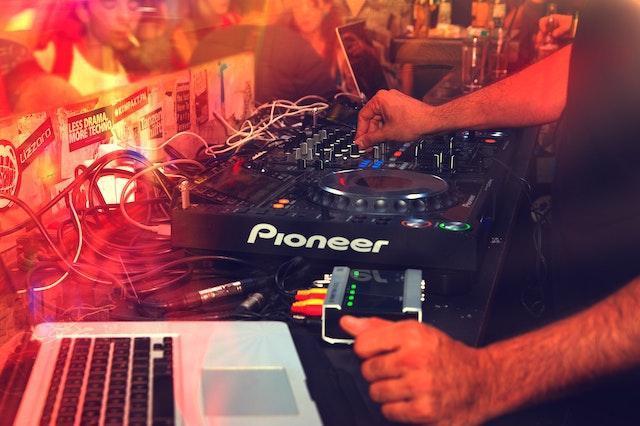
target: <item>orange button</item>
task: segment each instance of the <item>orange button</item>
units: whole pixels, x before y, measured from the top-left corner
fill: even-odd
[[[278,200],[278,203],[281,204],[286,205],[290,204],[290,200],[286,199],[282,199]]]
[[[397,151],[394,154],[393,153],[394,157],[398,158],[402,156],[402,152],[401,151]]]
[[[274,203],[272,206],[272,208],[277,209],[283,209],[285,207],[284,204],[278,203]]]
[[[497,140],[495,139],[485,139],[484,142],[488,144],[492,144],[497,143]]]

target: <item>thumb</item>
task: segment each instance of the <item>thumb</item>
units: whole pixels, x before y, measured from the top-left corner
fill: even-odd
[[[341,318],[340,322],[340,326],[348,333],[354,337],[356,337],[366,331],[373,328],[380,328],[391,323],[388,321],[377,318],[358,318],[351,316],[346,316]]]

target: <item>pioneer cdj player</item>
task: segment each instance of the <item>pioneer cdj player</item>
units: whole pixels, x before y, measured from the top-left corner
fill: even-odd
[[[487,238],[494,214],[494,196],[506,172],[504,166],[511,154],[509,133],[502,131],[465,131],[426,137],[411,143],[399,144],[383,143],[366,152],[361,151],[353,142],[355,130],[342,126],[327,126],[319,128],[310,127],[268,145],[249,149],[215,166],[187,185],[192,203],[172,209],[172,242],[178,247],[212,250],[225,253],[307,257],[340,263],[388,265],[468,271],[476,270],[487,243]]]

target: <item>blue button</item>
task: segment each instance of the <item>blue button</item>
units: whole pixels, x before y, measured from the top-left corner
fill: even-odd
[[[363,169],[368,167],[372,162],[372,160],[364,160],[359,164],[359,168]]]
[[[379,160],[375,161],[372,167],[374,169],[380,169],[384,163],[384,161],[382,160]]]

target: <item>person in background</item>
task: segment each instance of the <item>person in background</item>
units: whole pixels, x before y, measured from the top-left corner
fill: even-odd
[[[139,44],[135,34],[141,16],[139,0],[75,0],[70,13],[56,33],[52,34],[46,46],[34,53],[35,60],[45,72],[62,77],[82,96],[123,86],[131,82],[119,57],[124,52]]]
[[[505,21],[505,26],[508,36],[512,41],[516,41],[518,46],[517,55],[517,59],[510,65],[511,71],[516,71],[521,69],[532,63],[536,57],[536,51],[534,41],[538,28],[538,21],[546,14],[547,4],[547,0],[510,0],[508,3],[508,12]]]
[[[265,25],[262,19],[270,17],[265,11],[271,2],[255,0],[250,3],[249,9],[243,10],[243,19],[240,25],[234,25],[212,31],[199,42],[191,58],[191,65],[198,65],[243,52],[253,52],[255,56],[255,86],[256,102],[267,102],[278,99],[295,100],[308,95],[332,96],[336,89],[335,80],[327,63],[301,34],[286,25]],[[251,19],[244,19],[248,16],[256,17]]]
[[[181,58],[188,64],[191,60],[192,54],[200,42],[202,40],[217,30],[223,30],[227,28],[247,22],[245,18],[246,12],[245,8],[239,2],[239,0],[190,0],[179,4],[179,8],[183,18],[175,30],[173,36],[173,40]],[[247,17],[251,21],[254,17]]]
[[[640,425],[639,399],[640,369],[640,221],[640,169],[637,165],[640,93],[640,3],[636,0],[589,0],[583,9],[574,43],[504,80],[440,106],[431,106],[394,91],[381,91],[360,111],[356,143],[363,149],[380,142],[414,140],[424,134],[455,130],[530,126],[561,120],[561,129],[556,135],[558,147],[553,195],[553,231],[550,236],[552,280],[551,307],[558,320],[539,329],[479,348],[471,348],[430,326],[413,321],[391,322],[376,318],[342,318],[341,326],[355,337],[354,352],[363,359],[361,372],[370,383],[369,393],[388,419],[407,423],[450,424],[478,424],[519,408],[572,394],[557,404],[561,419],[553,425]],[[530,418],[526,423],[517,420],[498,424],[547,424]]]
[[[195,20],[196,28],[209,29],[223,28],[229,26],[239,24],[242,18],[237,5],[231,0],[195,0],[191,2],[195,13]]]
[[[291,17],[286,19],[284,24],[301,35],[325,63],[331,74],[336,80],[338,87],[341,83],[344,67],[343,57],[341,53],[335,29],[344,22],[345,13],[334,0],[299,0],[291,3]]]
[[[511,40],[517,41],[518,47],[518,55],[516,60],[510,66],[511,71],[517,71],[529,65],[536,60],[537,54],[537,49],[542,42],[539,38],[539,26],[547,25],[546,15],[549,4],[554,3],[547,0],[509,0],[507,4],[508,8],[508,12],[505,22],[505,27],[508,35]],[[573,22],[573,17],[568,15],[576,10],[580,5],[581,0],[576,0],[566,1],[559,3],[559,9],[564,15],[553,15],[551,22],[556,19],[561,19],[566,20],[561,25],[565,24],[567,19]],[[568,34],[563,40],[565,45],[569,40]]]
[[[176,12],[171,15],[168,7],[167,0],[141,0],[141,16],[136,33],[137,44],[122,52],[119,57],[130,78],[136,80],[150,76],[184,69],[188,61],[180,52],[175,38],[177,25],[180,21]]]

